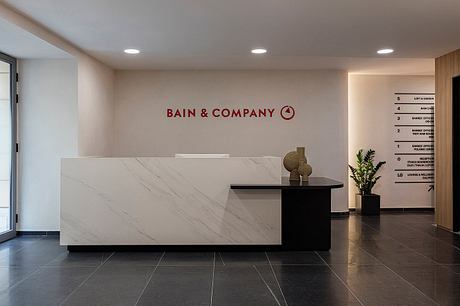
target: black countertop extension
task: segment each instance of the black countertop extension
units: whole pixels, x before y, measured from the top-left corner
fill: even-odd
[[[287,189],[330,189],[341,188],[344,186],[343,183],[328,178],[322,177],[310,177],[308,182],[296,181],[289,181],[289,177],[282,177],[282,181],[281,184],[231,184],[230,187],[232,189],[282,189],[280,190]]]

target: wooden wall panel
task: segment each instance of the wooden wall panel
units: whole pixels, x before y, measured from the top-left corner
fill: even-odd
[[[460,75],[460,49],[453,52],[437,58],[435,62],[435,90],[436,94],[435,113],[435,191],[436,221],[437,225],[447,229],[452,230],[453,226],[452,169],[452,78],[456,76]]]

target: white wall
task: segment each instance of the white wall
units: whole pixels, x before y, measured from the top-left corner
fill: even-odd
[[[20,220],[17,230],[30,231],[59,230],[60,161],[61,157],[86,156],[110,156],[113,142],[113,118],[114,114],[113,93],[114,71],[89,57],[81,55],[75,60],[21,60],[19,64],[20,82],[20,102],[18,106],[20,152],[19,156],[18,209]]]
[[[375,187],[373,192],[381,195],[381,207],[393,208],[404,207],[432,207],[433,203],[431,196],[427,196],[427,190],[421,190],[418,184],[394,184],[394,171],[397,167],[394,154],[394,111],[395,93],[400,92],[425,93],[434,92],[434,76],[388,76],[366,75],[349,75],[349,121],[349,164],[355,164],[355,154],[360,148],[376,150],[376,161],[384,160],[388,162],[379,173],[382,177]],[[350,207],[355,207],[355,200],[354,196],[357,192],[352,180],[350,179],[349,199]]]
[[[191,71],[184,72],[136,71],[117,71],[115,79],[115,135],[113,152],[115,156],[171,156],[175,153],[229,153],[233,156],[261,156],[268,155],[281,156],[299,146],[306,146],[307,158],[312,167],[314,176],[325,176],[345,182],[345,188],[333,192],[333,211],[348,211],[347,194],[347,73],[343,71]],[[218,106],[239,107],[273,107],[280,108],[284,105],[292,105],[296,111],[296,117],[288,122],[278,117],[269,119],[236,119],[166,118],[166,108],[171,107],[206,107],[210,108]]]
[[[24,137],[21,144],[24,156],[20,156],[19,164],[22,172],[18,173],[23,189],[18,190],[20,217],[19,230],[59,230],[59,186],[55,180],[59,175],[59,168],[55,168],[54,159],[67,156],[110,156],[112,152],[114,107],[113,100],[114,70],[90,56],[68,41],[29,18],[0,4],[0,17],[71,55],[77,62],[72,64],[72,72],[62,64],[62,74],[57,72],[58,61],[23,61],[22,93],[26,98],[31,110],[36,110],[36,114],[28,109],[21,114],[24,118],[19,133],[23,128]],[[33,184],[37,177],[41,179],[39,183]],[[70,125],[75,129],[70,132]],[[55,109],[50,107],[57,103]],[[43,112],[39,109],[43,104]],[[71,104],[75,109],[70,110]],[[41,165],[41,160],[46,165]]]
[[[19,64],[20,84],[19,88],[20,100],[18,107],[18,134],[20,145],[20,150],[18,158],[18,207],[19,219],[18,230],[27,231],[59,231],[60,158],[77,156],[78,150],[77,64],[71,60],[20,60]]]
[[[79,118],[78,141],[78,150],[80,156],[111,156],[113,140],[113,129],[114,107],[113,99],[114,87],[114,70],[87,56],[81,55],[77,57],[78,63],[78,108]]]
[[[0,4],[0,17],[5,20],[19,27],[65,52],[74,57],[78,63],[78,99],[79,119],[78,146],[80,156],[111,156],[113,128],[113,81],[114,73],[113,69],[90,56],[68,41],[55,33],[45,28],[40,24],[29,18],[5,6]]]

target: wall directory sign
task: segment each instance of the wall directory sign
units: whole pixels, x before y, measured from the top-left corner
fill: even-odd
[[[427,192],[427,198],[431,198],[431,194],[434,190],[434,109],[435,97],[434,93],[403,93],[395,93],[394,108],[394,157],[395,161],[394,178],[394,184],[415,184],[420,186],[420,192]]]
[[[360,149],[374,149],[376,153],[376,161],[383,161],[387,162],[378,173],[381,177],[372,192],[381,195],[381,208],[430,208],[434,206],[433,173],[433,131],[434,97],[435,81],[433,76],[383,76],[351,75],[349,79],[350,84],[349,93],[349,164],[355,164],[355,154]],[[350,206],[354,207],[355,203],[354,194],[356,190],[353,186],[350,192]]]

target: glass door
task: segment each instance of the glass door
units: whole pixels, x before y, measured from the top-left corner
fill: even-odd
[[[16,235],[16,153],[16,59],[2,53],[0,53],[0,242],[11,238]]]

